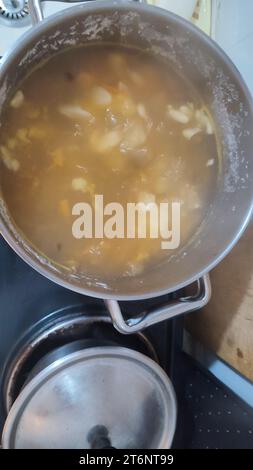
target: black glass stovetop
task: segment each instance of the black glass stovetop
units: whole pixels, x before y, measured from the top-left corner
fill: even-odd
[[[103,301],[84,296],[63,288],[47,279],[35,271],[16,255],[0,235],[0,382],[1,392],[0,415],[0,431],[6,417],[3,402],[3,378],[13,352],[23,336],[27,334],[32,326],[45,319],[55,312],[70,306],[89,306],[89,312],[96,314],[98,308],[103,308],[106,315]],[[173,360],[172,336],[174,335],[175,322],[166,322],[148,329],[148,336],[156,351],[161,366],[170,374],[170,366]],[[122,302],[122,310],[126,316],[133,310],[136,314],[166,300],[168,295],[158,299],[136,302]],[[131,343],[131,336],[129,342]]]
[[[184,449],[253,448],[253,410],[234,395],[190,357],[183,352],[183,316],[176,319],[164,322],[149,328],[145,333],[153,345],[157,353],[160,364],[169,375],[175,388],[178,404],[178,416],[177,427],[173,447]],[[3,395],[3,378],[11,356],[21,338],[38,322],[42,322],[54,312],[69,306],[78,305],[89,305],[89,311],[96,313],[98,306],[103,309],[103,302],[74,293],[51,282],[36,272],[20,259],[0,236],[0,394],[0,433],[6,417]],[[136,314],[168,299],[162,298],[138,302],[122,302],[122,309],[125,315],[134,310]]]

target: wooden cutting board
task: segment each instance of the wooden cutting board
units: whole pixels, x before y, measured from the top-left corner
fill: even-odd
[[[228,363],[238,370],[249,379],[253,380],[253,222],[252,222],[244,235],[237,245],[224,261],[211,273],[212,292],[212,298],[207,307],[201,311],[189,315],[186,320],[187,329],[191,332],[191,334]]]

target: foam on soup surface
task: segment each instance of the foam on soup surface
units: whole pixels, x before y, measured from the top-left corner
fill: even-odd
[[[181,201],[181,249],[194,234],[206,215],[216,182],[218,170],[218,154],[214,127],[206,108],[188,82],[167,65],[140,51],[106,46],[94,46],[69,50],[57,55],[31,73],[14,95],[5,110],[0,137],[1,171],[1,183],[6,202],[16,224],[30,242],[49,258],[71,270],[81,273],[93,273],[103,277],[135,275],[170,254],[161,250],[161,238],[155,239],[104,238],[76,239],[72,233],[72,224],[77,217],[71,214],[75,203],[86,202],[94,209],[94,195],[103,195],[105,204],[118,201],[125,209],[127,203],[143,202],[147,212],[151,203]]]

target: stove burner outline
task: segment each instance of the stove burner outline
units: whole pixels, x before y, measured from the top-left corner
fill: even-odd
[[[21,20],[25,18],[29,15],[28,4],[28,0],[0,0],[0,19],[1,17],[12,22]]]

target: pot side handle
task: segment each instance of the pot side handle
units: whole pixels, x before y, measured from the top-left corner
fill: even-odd
[[[145,313],[141,316],[124,319],[118,300],[106,300],[104,301],[111,316],[114,327],[122,334],[130,334],[135,333],[157,323],[174,318],[176,316],[203,308],[209,301],[211,297],[211,287],[209,275],[207,274],[200,278],[197,282],[198,289],[195,295],[188,297],[181,297],[181,298],[169,301],[164,305]]]
[[[42,3],[43,0],[28,0],[28,6],[31,17],[32,24],[35,25],[43,20],[44,17],[41,3]],[[65,3],[80,3],[82,0],[52,0],[51,1],[55,1]],[[129,1],[133,1],[141,3],[147,3],[147,0],[127,0]],[[84,4],[85,3],[89,1],[96,1],[94,0],[84,0]],[[48,1],[50,1],[51,0],[47,0]]]

